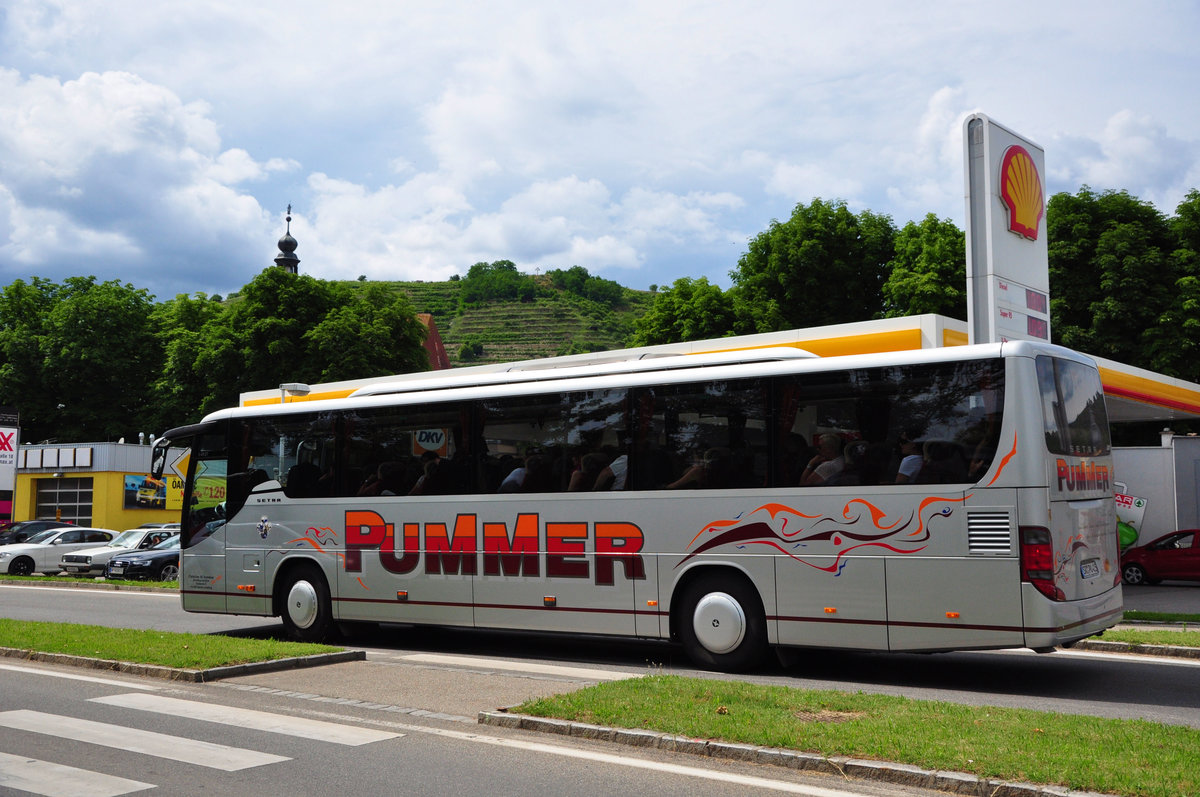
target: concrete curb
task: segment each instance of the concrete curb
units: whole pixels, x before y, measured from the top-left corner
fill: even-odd
[[[355,650],[225,666],[202,670],[173,668],[161,666],[10,648],[0,648],[0,657],[79,667],[83,668],[187,682],[209,682],[227,678],[261,673],[321,666],[325,665],[366,659],[366,651]]]
[[[1176,646],[1140,644],[1098,640],[1081,640],[1069,649],[1108,653],[1123,653],[1193,659],[1200,659],[1200,648]]]
[[[624,729],[496,711],[479,712],[478,723],[490,726],[533,731],[731,760],[778,766],[821,774],[863,779],[979,797],[1106,797],[1094,792],[1073,791],[1063,787],[1012,782],[985,778],[962,772],[927,770],[914,766],[881,761],[857,759],[691,738],[638,729]]]

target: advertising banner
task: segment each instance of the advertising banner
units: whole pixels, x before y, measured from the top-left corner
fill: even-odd
[[[1118,519],[1118,531],[1121,547],[1126,548],[1138,541],[1147,503],[1147,499],[1119,492],[1115,494],[1116,512]]]
[[[1143,498],[1121,493],[1115,495],[1118,519],[1140,529],[1148,500]]]
[[[158,480],[146,475],[125,474],[124,479],[124,505],[126,509],[159,509],[166,508],[167,504],[166,485],[164,481]]]
[[[15,489],[17,464],[17,451],[19,440],[19,430],[16,426],[0,425],[0,492],[10,492]]]

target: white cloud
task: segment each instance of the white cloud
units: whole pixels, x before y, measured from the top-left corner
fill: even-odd
[[[0,20],[0,283],[35,270],[48,275],[109,271],[139,281],[160,296],[198,287],[221,293],[237,288],[272,260],[285,206],[292,202],[302,271],[328,277],[444,278],[480,260],[511,259],[526,268],[579,264],[596,271],[620,268],[631,284],[668,284],[679,276],[724,275],[736,262],[748,237],[817,196],[892,215],[899,224],[930,211],[962,221],[962,118],[976,108],[1046,146],[1052,190],[1125,188],[1167,210],[1200,179],[1200,105],[1191,101],[1200,12],[1190,6],[1149,6],[1132,15],[1123,4],[1016,0],[1002,16],[971,15],[951,1],[913,9],[875,0],[844,8],[770,0],[756,4],[677,1],[564,6],[532,0],[428,5],[217,0],[156,4],[83,0],[11,0]]]
[[[136,241],[124,234],[79,228],[67,215],[50,209],[26,207],[17,202],[10,191],[0,185],[0,233],[4,233],[0,246],[0,263],[10,262],[16,266],[11,274],[3,275],[11,278],[38,275],[45,261],[63,258],[74,258],[77,262],[92,257],[108,259],[127,259],[140,257],[142,253]],[[78,270],[70,273],[79,274]]]
[[[525,270],[583,265],[595,273],[614,268],[636,268],[645,262],[647,250],[656,243],[711,240],[715,230],[726,238],[733,234],[716,224],[721,212],[742,203],[738,196],[697,192],[686,196],[635,189],[616,201],[601,181],[568,177],[551,181],[534,181],[489,213],[474,212],[466,194],[447,189],[444,174],[421,174],[400,185],[369,191],[358,185],[315,174],[309,181],[317,196],[312,217],[298,217],[292,228],[301,245],[297,252],[319,276],[347,278],[357,274],[390,279],[435,279],[463,273],[475,262],[511,259]]]
[[[1170,214],[1187,191],[1197,187],[1196,178],[1200,168],[1200,141],[1183,139],[1170,134],[1164,125],[1152,118],[1124,109],[1112,115],[1097,136],[1063,136],[1055,141],[1057,167],[1052,170],[1052,178],[1061,186],[1087,184],[1097,190],[1114,188],[1126,190],[1141,199],[1153,202],[1163,213]]]
[[[254,254],[247,241],[270,230],[255,197],[239,192],[234,185],[295,167],[280,158],[258,163],[242,149],[222,150],[217,128],[205,103],[184,103],[169,90],[124,72],[87,73],[68,81],[36,76],[24,80],[12,70],[0,70],[0,182],[7,199],[2,208],[8,233],[0,251],[0,278],[4,281],[34,273],[55,277],[97,272],[169,290],[207,289],[214,281],[225,289],[243,283]]]
[[[245,149],[235,148],[220,153],[207,171],[207,176],[218,183],[229,185],[250,181],[260,181],[268,178],[272,172],[292,171],[299,168],[299,164],[294,160],[278,158],[273,158],[264,163],[256,162]]]

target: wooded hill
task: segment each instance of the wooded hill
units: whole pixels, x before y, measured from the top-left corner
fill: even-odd
[[[464,281],[428,282],[387,282],[381,284],[408,296],[415,311],[432,315],[453,366],[493,363],[623,348],[633,330],[633,321],[646,313],[653,300],[653,293],[622,288],[619,299],[612,302],[595,301],[566,288],[555,286],[548,275],[532,277],[537,289],[532,296],[490,298],[467,302],[462,300]]]

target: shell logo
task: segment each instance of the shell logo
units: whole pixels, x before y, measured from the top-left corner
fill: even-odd
[[[1006,150],[1002,159],[1000,173],[1000,195],[1008,210],[1009,230],[1031,240],[1037,240],[1040,223],[1045,211],[1041,180],[1035,163],[1026,149],[1018,145],[1013,145]]]

